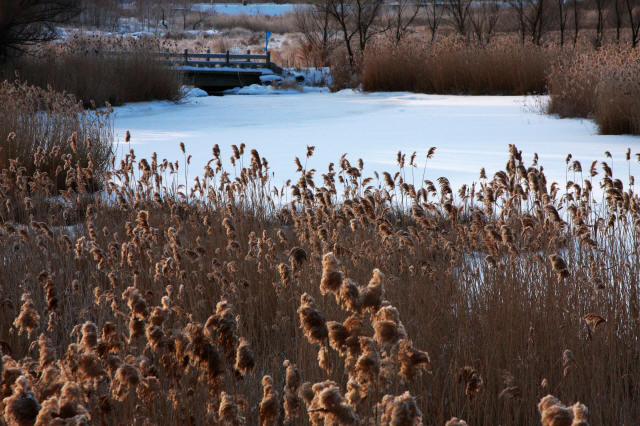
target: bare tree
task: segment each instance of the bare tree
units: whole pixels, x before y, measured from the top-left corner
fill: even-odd
[[[474,36],[479,43],[489,43],[493,35],[500,16],[500,4],[498,0],[486,0],[472,6],[469,10],[469,18]]]
[[[560,45],[562,46],[564,45],[566,28],[568,17],[568,11],[565,2],[567,0],[556,0],[557,9],[558,17],[557,15],[558,21],[558,27],[560,35]],[[602,0],[595,0],[598,1],[604,1]]]
[[[334,45],[337,32],[333,21],[327,7],[327,3],[317,3],[306,7],[297,7],[294,12],[298,30],[302,33],[307,43],[315,49],[319,51],[325,52],[331,49]]]
[[[579,13],[579,7],[578,0],[573,0],[573,11],[574,17],[573,15],[574,27],[574,33],[573,42],[574,46],[577,45],[578,37],[580,28]]]
[[[614,9],[614,14],[616,30],[616,42],[619,43],[620,41],[622,22],[622,3],[621,5],[622,0],[613,0],[612,2]]]
[[[327,9],[330,16],[334,19],[338,26],[348,54],[351,67],[355,62],[355,50],[353,44],[353,39],[357,34],[359,53],[364,52],[367,44],[371,38],[378,34],[387,30],[387,27],[381,26],[379,22],[380,13],[382,8],[383,0],[327,0]]]
[[[410,26],[412,25],[420,9],[420,3],[414,0],[398,0],[393,6],[393,12],[387,16],[388,19],[387,26],[391,34],[391,37],[395,44],[399,44],[405,37],[409,31]]]
[[[596,8],[597,14],[596,37],[594,43],[598,47],[602,46],[604,35],[604,25],[605,15],[604,15],[607,5],[608,0],[594,0],[594,4]]]
[[[525,0],[509,0],[509,3],[516,14],[518,24],[518,28],[521,42],[523,45],[525,42],[527,30],[527,23],[525,17],[525,10],[526,6],[525,4]]]
[[[529,5],[528,7],[529,13],[525,14],[532,43],[539,45],[541,41],[544,32],[545,24],[546,0],[529,0]]]
[[[465,37],[468,35],[469,17],[469,11],[472,4],[472,0],[445,0],[444,5],[452,19],[454,27],[459,34]]]
[[[637,0],[624,0],[631,31],[631,40],[633,48],[637,47],[638,43],[640,40],[640,2]]]
[[[80,13],[79,0],[1,0],[0,5],[0,59],[5,58],[10,54],[23,53],[25,46],[53,40],[56,36],[55,26],[69,21]]]
[[[428,0],[421,5],[424,7],[425,11],[427,25],[429,28],[431,35],[431,42],[434,42],[436,34],[442,20],[444,8],[439,4],[438,0]]]

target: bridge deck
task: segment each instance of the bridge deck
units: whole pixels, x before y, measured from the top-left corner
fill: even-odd
[[[270,51],[263,55],[258,55],[249,53],[245,54],[215,53],[191,53],[186,49],[183,53],[156,53],[160,58],[173,68],[181,71],[184,83],[200,88],[210,93],[218,93],[231,88],[263,83],[261,77],[270,75],[279,76],[283,74],[283,69],[272,62],[270,58]]]

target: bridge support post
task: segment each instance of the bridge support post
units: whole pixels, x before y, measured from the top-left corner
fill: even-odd
[[[188,65],[188,49],[184,49],[184,61],[185,65]]]
[[[230,54],[228,49],[226,52],[226,64],[228,65],[230,62]]]

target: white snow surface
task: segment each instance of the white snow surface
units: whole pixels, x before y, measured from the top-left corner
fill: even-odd
[[[297,7],[303,7],[307,5],[293,4],[259,3],[243,5],[242,3],[200,3],[192,5],[192,10],[202,12],[212,12],[233,15],[238,15],[242,14],[251,15],[263,15],[276,16],[291,12]]]
[[[634,153],[640,151],[640,137],[598,135],[593,121],[578,119],[562,119],[539,112],[547,97],[468,96],[425,95],[406,93],[385,93],[365,94],[350,90],[333,93],[305,88],[306,92],[279,90],[269,86],[250,86],[234,91],[238,94],[255,94],[259,96],[226,95],[187,99],[184,103],[154,102],[130,104],[115,109],[115,122],[119,156],[130,148],[123,140],[127,129],[131,132],[131,147],[139,158],[149,158],[155,150],[159,159],[183,160],[178,143],[185,142],[189,154],[193,155],[188,175],[201,174],[215,143],[219,144],[225,159],[231,156],[230,145],[245,142],[248,151],[255,148],[268,160],[274,176],[273,183],[279,186],[288,179],[297,179],[293,160],[296,155],[304,161],[307,144],[316,147],[314,156],[308,160],[307,168],[326,173],[329,162],[338,163],[341,155],[345,152],[353,165],[359,157],[365,161],[365,175],[372,176],[374,170],[396,172],[396,153],[401,150],[409,156],[416,150],[419,168],[405,170],[405,181],[418,185],[422,179],[424,160],[430,146],[438,147],[435,156],[427,162],[425,179],[434,180],[441,176],[447,177],[455,188],[478,181],[480,168],[485,167],[488,176],[504,168],[508,157],[508,144],[515,144],[523,153],[525,165],[531,164],[534,153],[538,153],[549,183],[555,181],[564,187],[567,153],[582,163],[586,179],[591,160],[607,161],[616,175],[626,182],[627,170],[624,154],[628,146]],[[640,166],[633,162],[630,174],[640,174]],[[568,179],[580,182],[580,176],[568,171]],[[614,160],[604,158],[604,151],[611,151]]]

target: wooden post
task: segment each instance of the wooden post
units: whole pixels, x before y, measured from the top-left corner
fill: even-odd
[[[207,49],[207,53],[209,56],[210,52],[210,49]],[[206,59],[207,63],[208,61],[209,63],[210,59],[208,56]]]
[[[230,60],[230,54],[228,49],[226,52],[226,64],[229,64]]]
[[[188,49],[184,49],[184,61],[185,65],[188,65]]]
[[[271,61],[270,60],[270,51],[267,51],[266,54],[266,67],[269,68],[270,66]]]

